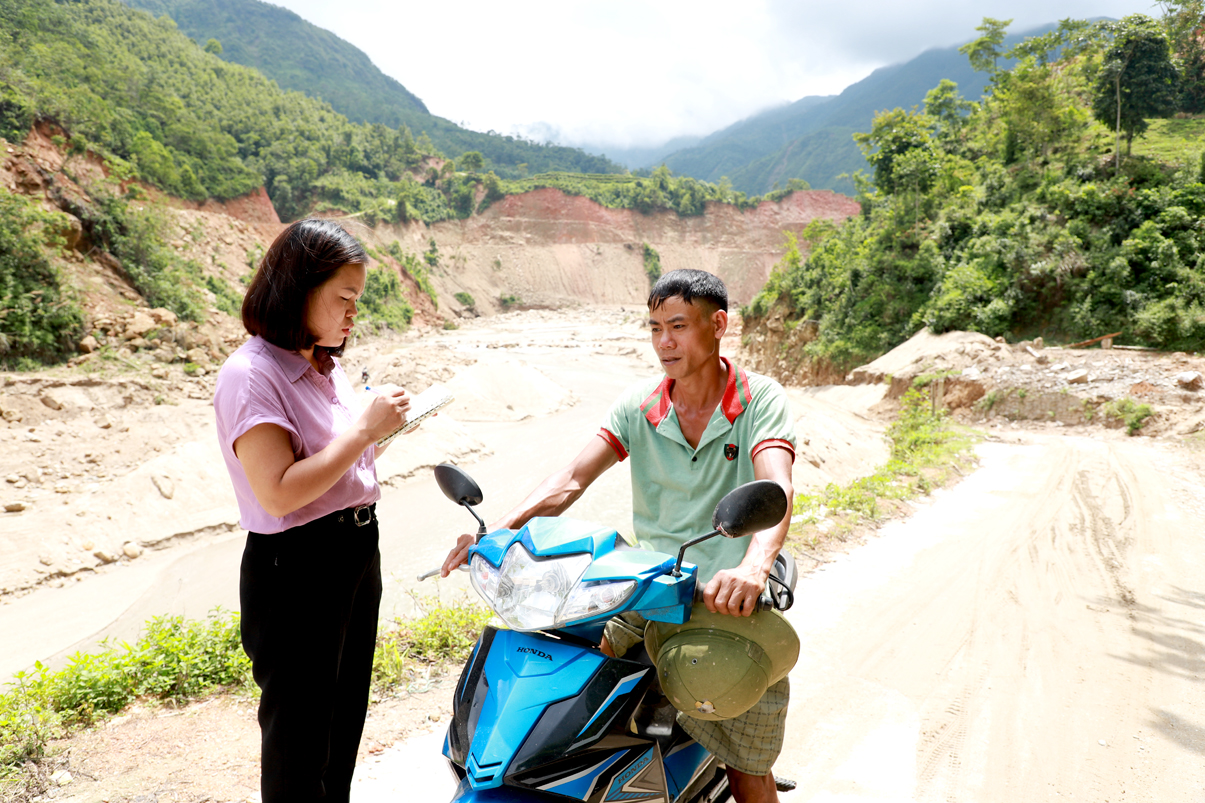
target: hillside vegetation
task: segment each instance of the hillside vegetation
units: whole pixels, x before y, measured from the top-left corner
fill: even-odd
[[[263,188],[282,219],[292,220],[314,212],[358,216],[370,226],[379,220],[432,222],[468,217],[508,194],[548,186],[591,197],[607,206],[701,214],[708,199],[746,206],[754,202],[728,187],[670,176],[666,170],[647,177],[555,170],[528,177],[527,167],[615,169],[610,163],[590,156],[584,163],[556,161],[561,150],[494,138],[528,161],[509,178],[497,176],[489,157],[477,150],[447,159],[426,134],[414,136],[409,128],[353,122],[324,102],[281,87],[255,70],[220,59],[214,42],[202,46],[185,36],[167,16],[156,18],[114,0],[13,0],[0,6],[0,136],[12,143],[23,143],[36,123],[48,132],[73,167],[62,177],[71,187],[48,175],[30,179],[46,202],[67,214],[53,213],[5,189],[0,223],[0,369],[65,359],[83,336],[84,319],[77,294],[55,264],[65,257],[63,233],[82,235],[95,258],[110,262],[149,305],[168,309],[183,320],[196,321],[209,306],[236,313],[240,293],[168,247],[163,215],[143,187],[195,202],[233,199]],[[420,285],[424,278],[420,261],[412,253],[402,265]],[[396,302],[394,311],[377,316],[383,321],[405,324],[409,314]]]
[[[286,8],[254,0],[124,0],[128,6],[150,12],[154,17],[169,16],[183,33],[225,61],[251,67],[277,82],[282,89],[297,91],[330,102],[335,109],[355,122],[379,122],[395,129],[411,122],[416,116],[430,114],[424,103],[396,80],[382,73],[365,53],[329,31],[312,24]]]
[[[365,53],[327,30],[317,27],[287,9],[257,0],[125,0],[130,6],[173,19],[180,30],[223,60],[254,68],[286,90],[293,90],[325,101],[353,122],[379,123],[391,128],[408,128],[415,136],[427,134],[436,149],[453,156],[472,151],[481,152],[495,171],[509,177],[554,170],[600,173],[618,172],[620,168],[606,159],[572,148],[531,142],[511,136],[470,131],[431,113],[422,101],[394,79],[381,72]]]
[[[808,347],[810,356],[847,368],[884,353],[926,325],[936,332],[963,329],[1016,338],[1042,336],[1049,342],[1072,342],[1120,332],[1116,342],[1190,351],[1205,347],[1205,229],[1205,163],[1199,141],[1205,122],[1192,116],[1205,111],[1205,62],[1196,32],[1205,20],[1200,2],[1171,4],[1172,13],[1159,22],[1136,14],[1117,23],[1063,22],[1058,30],[1007,49],[1001,46],[1007,22],[985,19],[981,38],[963,48],[973,65],[989,74],[988,90],[977,102],[963,99],[952,82],[944,81],[928,93],[923,109],[883,111],[857,139],[874,174],[857,176],[863,213],[840,227],[817,223],[804,232],[812,253],[804,260],[795,241],[748,312],[754,321],[777,308],[793,321],[818,320],[818,336]],[[1006,55],[1018,60],[1011,70],[998,66]]]
[[[168,17],[155,18],[113,0],[87,0],[63,4],[42,0],[15,0],[0,9],[0,136],[21,141],[35,119],[51,119],[68,130],[73,148],[97,150],[120,172],[137,176],[174,195],[193,200],[232,198],[264,185],[282,218],[293,219],[324,202],[339,204],[364,195],[397,194],[380,188],[418,177],[431,183],[423,168],[443,165],[443,156],[428,136],[378,123],[353,123],[326,103],[284,90],[257,71],[226,62],[183,35]],[[607,161],[562,148],[573,159],[557,159],[557,148],[532,152],[529,144],[501,141],[499,155],[512,144],[539,169],[618,170]]]

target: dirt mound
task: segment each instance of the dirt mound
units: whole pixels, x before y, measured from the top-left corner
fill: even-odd
[[[1191,434],[1205,426],[1205,359],[1194,355],[1123,348],[1079,348],[1045,347],[1041,340],[1007,344],[974,332],[950,332],[937,336],[925,330],[873,362],[852,371],[845,380],[851,384],[890,383],[889,398],[898,398],[919,378],[927,378],[941,388],[942,405],[967,419],[984,420],[998,416],[1011,420],[1041,421],[1061,426],[1094,424],[1117,428],[1125,424],[1125,413],[1144,403],[1152,408],[1141,428],[1142,434]]]

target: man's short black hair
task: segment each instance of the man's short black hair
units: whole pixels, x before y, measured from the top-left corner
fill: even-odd
[[[367,264],[369,258],[360,243],[339,224],[329,220],[312,218],[298,221],[288,226],[275,240],[264,255],[244,298],[241,310],[244,327],[250,335],[258,335],[282,349],[297,351],[315,346],[317,337],[307,328],[307,306],[311,294],[345,264]],[[317,347],[337,356],[344,350],[341,346],[333,348]]]
[[[698,269],[677,269],[669,272],[661,276],[654,285],[648,298],[648,309],[653,312],[670,297],[681,297],[685,303],[691,303],[695,299],[701,299],[727,312],[728,308],[728,294],[723,281],[713,274]]]

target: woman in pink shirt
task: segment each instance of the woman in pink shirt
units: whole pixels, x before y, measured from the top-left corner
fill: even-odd
[[[376,441],[401,426],[411,400],[401,389],[376,394],[362,413],[338,360],[353,325],[366,280],[367,257],[361,245],[335,222],[311,219],[293,223],[280,234],[264,256],[242,304],[242,320],[252,337],[225,362],[218,377],[214,401],[220,444],[240,507],[241,525],[249,531],[240,574],[242,641],[262,693],[258,716],[262,735],[261,789],[263,801],[347,801],[367,705],[382,585],[375,504],[380,495],[375,473]]]

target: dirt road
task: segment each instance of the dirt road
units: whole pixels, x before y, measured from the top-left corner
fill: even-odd
[[[805,646],[793,673],[787,744],[775,772],[800,784],[784,801],[969,801],[985,803],[1049,800],[1195,802],[1205,800],[1205,590],[1205,491],[1192,455],[1169,445],[1134,439],[1024,434],[980,445],[981,469],[955,488],[939,493],[911,517],[801,580],[791,618]],[[424,799],[446,799],[453,786],[443,775],[416,771],[440,749],[434,732],[376,758],[360,769],[354,799],[362,803],[385,803],[424,777]]]
[[[373,384],[392,382],[420,390],[438,380],[454,390],[457,401],[392,447],[377,465],[384,485],[380,506],[382,559],[386,575],[382,617],[413,613],[413,594],[459,594],[468,588],[463,579],[418,585],[416,575],[441,563],[456,535],[474,525],[468,514],[445,500],[435,486],[429,467],[448,459],[467,466],[486,492],[481,512],[489,521],[503,514],[547,474],[569,461],[596,432],[614,396],[633,381],[658,373],[638,314],[617,307],[538,311],[496,317],[396,344],[371,343],[349,349],[342,360],[351,377],[366,369]],[[40,661],[59,667],[77,650],[90,650],[99,639],[135,640],[145,620],[162,613],[200,618],[215,606],[237,609],[237,572],[244,536],[237,526],[237,509],[213,433],[212,408],[198,404],[173,407],[173,419],[187,436],[154,459],[158,476],[174,477],[175,492],[170,500],[157,492],[144,467],[78,494],[66,494],[0,520],[0,575],[47,569],[36,557],[66,545],[73,521],[90,524],[84,534],[95,537],[92,521],[114,522],[137,511],[123,538],[148,530],[141,555],[43,583],[24,595],[0,595],[0,679]],[[829,481],[845,482],[884,460],[883,425],[842,407],[862,409],[882,397],[882,387],[792,391],[793,411],[807,423],[796,471],[796,487],[821,487]],[[575,517],[630,527],[630,487],[626,464],[621,464],[598,481],[572,509]],[[55,425],[68,430],[53,448],[78,450],[90,431],[104,433],[82,417]],[[135,411],[126,413],[130,437],[151,438],[160,424],[153,416],[141,422]],[[163,534],[186,519],[192,535],[163,539]]]
[[[800,782],[785,801],[995,801],[1068,800],[1205,802],[1205,478],[1198,453],[1175,442],[1082,428],[1011,428],[978,447],[982,466],[962,483],[921,502],[916,513],[802,578],[790,616],[805,646],[795,671],[787,744],[776,771]],[[487,491],[487,517],[496,515],[549,466],[577,451],[583,428],[596,423],[615,387],[650,370],[637,327],[606,340],[619,318],[592,320],[588,326],[571,318],[499,320],[478,332],[453,332],[401,361],[419,368],[437,346],[476,359],[460,399],[495,387],[440,419],[447,441],[483,443],[469,467]],[[800,489],[852,478],[882,461],[881,424],[858,415],[868,406],[865,387],[790,391],[803,445],[795,476]],[[386,611],[403,608],[415,570],[433,565],[444,552],[444,540],[469,520],[450,504],[431,504],[431,482],[398,469],[384,501],[394,514],[382,547],[392,571]],[[137,605],[176,604],[189,588],[193,607],[236,560],[240,538],[234,532],[204,546],[208,560],[182,548],[160,570],[146,557],[125,568],[124,584],[143,583]],[[100,599],[117,572],[13,600],[1,610],[0,625],[55,631],[62,647],[93,632],[87,598]],[[442,787],[414,798],[416,782],[447,783],[444,771],[432,772],[439,736],[381,753],[362,767],[353,798],[361,803],[402,799],[445,799]],[[602,519],[625,518],[627,479],[619,470],[583,499],[578,515]],[[530,368],[553,382],[526,374],[523,386],[540,392],[508,396],[492,371],[516,377]],[[394,355],[383,354],[368,368],[386,379]],[[151,610],[131,604],[120,618],[132,622]],[[536,409],[554,395],[553,410]]]
[[[793,675],[792,713],[787,748],[778,769],[800,781],[801,800],[1029,801],[1037,800],[1194,801],[1204,800],[1205,708],[1205,592],[1205,545],[1201,477],[1187,454],[1166,445],[1120,438],[1022,436],[1019,443],[983,443],[981,470],[905,522],[887,528],[875,540],[804,580],[791,616],[806,646]]]

